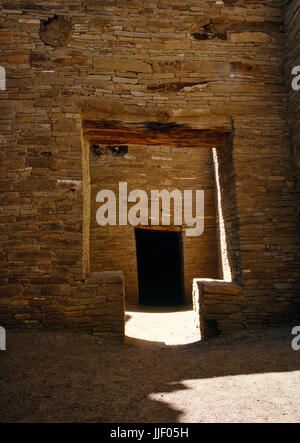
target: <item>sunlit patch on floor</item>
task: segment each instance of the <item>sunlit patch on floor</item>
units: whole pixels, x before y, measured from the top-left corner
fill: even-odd
[[[183,423],[216,422],[300,422],[300,417],[298,413],[300,409],[300,397],[294,394],[299,390],[300,371],[291,372],[239,375],[188,380],[184,380],[180,383],[170,383],[170,389],[166,392],[158,392],[149,395],[150,399],[164,404],[173,409],[181,411],[178,421]],[[293,397],[295,401],[287,401]]]
[[[177,307],[152,307],[132,306],[128,305],[126,312],[126,323],[125,332],[127,337],[154,342],[162,342],[168,345],[181,345],[196,342],[200,340],[200,333],[196,326],[194,319],[194,313],[191,308]]]

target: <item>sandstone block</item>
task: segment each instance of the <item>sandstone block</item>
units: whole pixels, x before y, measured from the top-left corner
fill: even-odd
[[[265,44],[269,43],[270,39],[271,39],[270,35],[267,34],[262,32],[251,32],[247,31],[247,32],[234,33],[230,33],[230,40],[234,43],[256,43]]]
[[[137,60],[124,59],[112,57],[95,57],[94,62],[95,68],[100,68],[109,71],[121,71],[121,72],[125,71],[132,72],[151,73],[152,69],[150,64]]]

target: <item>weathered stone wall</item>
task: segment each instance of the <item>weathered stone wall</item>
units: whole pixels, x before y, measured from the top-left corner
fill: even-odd
[[[292,87],[292,80],[296,77],[291,74],[294,67],[300,67],[300,1],[298,0],[289,1],[285,0],[285,22],[287,39],[286,37],[286,78],[288,90],[289,102],[289,121],[291,145],[292,152],[294,159],[295,172],[297,184],[296,193],[297,191],[298,209],[298,226],[297,230],[298,234],[297,243],[297,256],[295,260],[294,268],[297,278],[295,290],[299,297],[300,291],[300,90],[295,91]]]
[[[88,173],[83,175],[84,154],[81,129],[81,111],[111,109],[125,121],[131,112],[142,118],[146,108],[152,110],[158,121],[198,124],[209,130],[230,119],[233,127],[233,145],[232,158],[235,174],[237,219],[239,224],[240,257],[244,302],[241,306],[244,327],[258,327],[286,322],[291,315],[291,304],[295,302],[295,260],[296,216],[294,166],[291,155],[287,114],[287,97],[283,74],[285,41],[281,0],[233,0],[221,2],[206,0],[191,0],[183,4],[180,0],[122,1],[70,0],[71,1],[3,1],[0,6],[0,65],[6,68],[8,90],[0,91],[1,191],[1,302],[7,306],[1,322],[10,321],[18,315],[27,314],[35,320],[34,309],[26,306],[26,300],[42,297],[41,303],[46,306],[51,296],[42,295],[44,288],[63,288],[62,296],[84,285],[85,272],[88,268],[88,190]],[[56,36],[40,28],[41,23],[56,15],[66,17],[68,25]]]
[[[195,314],[195,321],[196,325],[199,329],[200,337],[204,340],[211,337],[215,337],[221,335],[228,335],[245,328],[244,318],[242,310],[243,306],[242,287],[236,284],[218,280],[210,281],[207,279],[194,279],[193,286],[193,306]]]
[[[213,153],[213,157],[215,173],[215,180],[218,194],[216,203],[217,203],[219,247],[219,274],[223,280],[240,282],[242,278],[240,239],[240,231],[236,195],[236,186],[232,147],[233,137],[231,136],[225,143],[220,145]]]
[[[21,285],[0,286],[0,321],[5,327],[26,328],[42,328],[55,329],[70,328],[90,332],[96,335],[102,335],[124,337],[125,319],[125,306],[124,277],[122,272],[114,272],[103,272],[89,274],[83,284],[75,286],[56,284],[45,284],[35,285],[35,294],[31,293]]]
[[[130,225],[122,226],[99,226],[96,221],[96,212],[102,203],[96,203],[96,194],[103,189],[113,190],[117,198],[117,209],[119,194],[119,182],[128,182],[128,194],[134,190],[144,190],[150,200],[151,190],[161,190],[165,189],[170,192],[176,189],[181,191],[192,190],[193,194],[193,214],[195,214],[196,190],[205,190],[204,209],[205,218],[204,223],[205,227],[203,235],[196,237],[186,236],[186,226],[182,214],[183,254],[186,302],[191,304],[192,281],[195,276],[211,278],[218,278],[218,267],[214,180],[211,155],[211,150],[206,148],[178,148],[162,146],[140,146],[128,145],[128,153],[123,157],[114,157],[110,152],[98,157],[90,152],[91,200],[92,211],[91,216],[91,248],[90,253],[91,271],[99,270],[122,269],[125,277],[126,297],[128,301],[138,302],[138,280],[136,250],[134,227]],[[151,214],[151,205],[149,200],[149,217]],[[128,211],[134,204],[128,203]]]

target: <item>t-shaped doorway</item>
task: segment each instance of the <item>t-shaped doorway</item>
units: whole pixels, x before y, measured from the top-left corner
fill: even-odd
[[[183,264],[182,241],[182,232],[148,229],[135,229],[139,290],[139,303],[144,305],[167,306],[184,304],[184,279]]]

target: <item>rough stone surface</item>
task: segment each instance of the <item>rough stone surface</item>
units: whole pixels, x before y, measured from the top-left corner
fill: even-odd
[[[292,69],[300,66],[300,1],[289,1],[285,0],[285,23],[287,35],[285,59],[286,63],[285,70],[287,84],[289,96],[289,104],[288,113],[291,144],[291,149],[293,154],[294,170],[296,178],[297,210],[297,231],[298,235],[296,241],[296,253],[293,268],[297,276],[295,286],[295,290],[298,295],[300,294],[300,90],[296,91],[291,87],[291,83],[294,78],[292,75]],[[297,82],[300,86],[300,81]],[[300,73],[300,67],[298,72]]]
[[[60,47],[64,47],[68,43],[71,38],[72,32],[72,21],[64,16],[58,16],[54,16],[42,22],[40,28],[40,36],[43,42],[47,45],[53,46],[54,48]]]
[[[231,312],[232,324],[249,328],[277,325],[294,319],[299,309],[299,254],[296,190],[296,175],[299,179],[299,92],[290,91],[291,66],[300,65],[298,37],[299,0],[287,2],[284,8],[281,1],[236,0],[224,1],[221,6],[212,1],[190,0],[183,7],[182,0],[124,1],[71,0],[67,2],[53,1],[3,1],[0,6],[0,23],[1,65],[6,69],[7,89],[0,92],[0,171],[1,209],[0,218],[1,312],[0,323],[5,326],[39,327],[49,325],[63,326],[66,318],[73,316],[74,321],[65,323],[91,327],[93,320],[86,307],[76,315],[70,314],[77,305],[74,301],[94,298],[97,288],[83,283],[90,269],[95,270],[90,248],[91,227],[94,223],[90,193],[91,173],[88,154],[88,140],[82,136],[82,120],[106,121],[175,123],[205,130],[216,129],[232,134],[231,154],[222,156],[221,147],[217,146],[223,166],[223,183],[234,187],[234,201],[225,198],[224,212],[230,262],[236,279],[243,289],[237,311]],[[73,32],[65,47],[52,47],[43,43],[40,36],[40,24],[56,15],[72,20]],[[227,39],[196,40],[190,33],[207,20],[215,26],[220,19],[224,25],[218,32],[226,32]],[[218,322],[218,330],[234,330],[227,318]],[[194,277],[199,277],[202,268],[197,267]],[[151,90],[151,85],[163,85],[157,89]],[[162,149],[157,156],[166,157]],[[209,87],[198,87],[204,81]]]
[[[242,307],[243,299],[241,286],[227,282],[221,281],[212,281],[205,279],[194,279],[193,286],[193,303],[196,325],[200,329],[201,339],[204,340],[215,336],[232,334],[237,331],[245,329],[245,325],[244,316],[242,312]]]
[[[205,189],[205,227],[203,235],[196,237],[190,237],[186,235],[187,227],[184,222],[184,213],[182,216],[183,222],[182,226],[183,260],[185,283],[186,302],[191,304],[192,282],[194,276],[213,278],[218,278],[217,233],[214,194],[214,181],[211,154],[211,150],[207,148],[173,148],[162,146],[155,147],[129,145],[128,152],[125,157],[116,158],[110,152],[98,158],[90,154],[91,200],[91,214],[90,251],[91,271],[99,270],[122,269],[125,276],[126,297],[128,301],[138,302],[138,277],[134,228],[130,225],[124,226],[99,226],[96,221],[96,211],[101,205],[95,201],[97,193],[102,189],[112,189],[117,197],[117,206],[119,195],[119,182],[128,182],[128,194],[135,189],[145,190],[150,199],[150,193],[152,189],[181,190],[190,189],[193,193],[193,209],[195,213],[195,205],[196,189]],[[128,211],[134,204],[128,203]],[[151,206],[149,201],[149,216],[151,211]],[[176,225],[169,228],[176,229]]]

